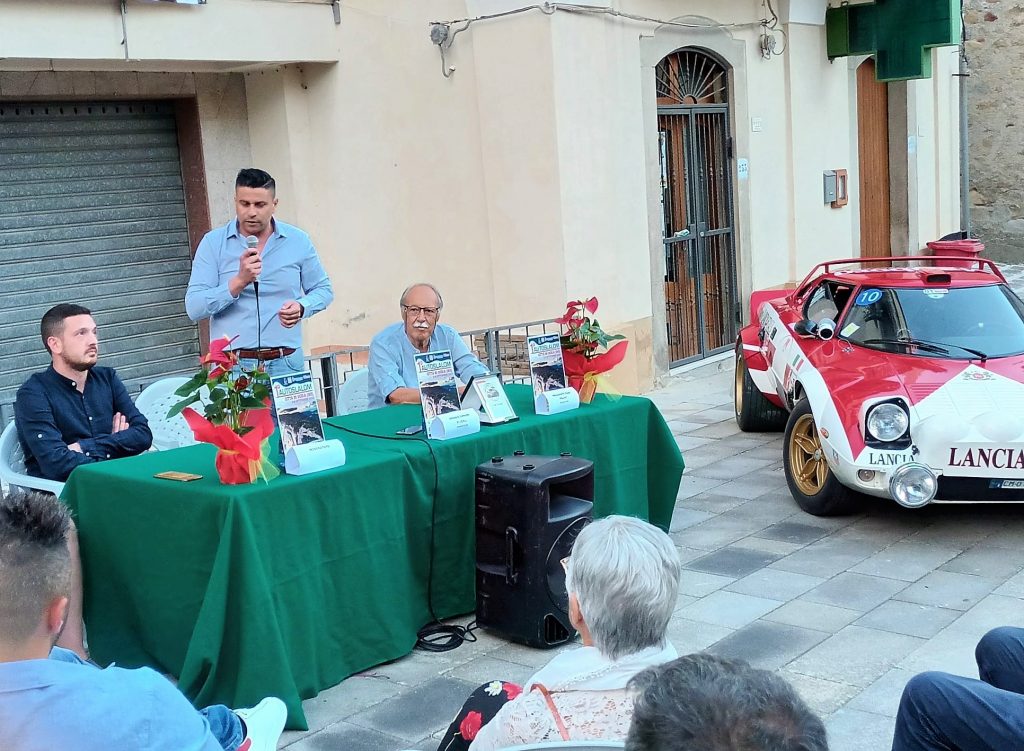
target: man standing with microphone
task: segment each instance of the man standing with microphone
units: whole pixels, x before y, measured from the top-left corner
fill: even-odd
[[[305,367],[299,322],[325,309],[333,299],[332,285],[307,234],[298,228],[275,219],[273,215],[278,202],[275,180],[264,170],[248,168],[238,172],[235,185],[236,218],[206,234],[197,248],[185,297],[186,312],[193,321],[210,318],[211,337],[237,336],[232,345],[244,368],[252,369],[260,365],[272,376],[304,371]]]

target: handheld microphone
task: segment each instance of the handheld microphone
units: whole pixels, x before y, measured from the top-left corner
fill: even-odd
[[[261,349],[261,332],[262,324],[260,315],[259,296],[259,276],[253,282],[256,303],[257,331],[257,350]],[[255,236],[249,234],[245,239],[247,249],[257,249],[260,240]]]
[[[245,239],[247,249],[257,249],[260,240],[255,236],[249,234]],[[259,286],[259,276],[253,281],[255,293],[258,295]]]

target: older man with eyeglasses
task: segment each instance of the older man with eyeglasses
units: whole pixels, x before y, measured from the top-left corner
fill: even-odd
[[[457,378],[464,382],[473,376],[487,374],[488,370],[470,350],[456,330],[450,326],[438,323],[444,302],[436,287],[428,283],[417,283],[407,288],[399,299],[403,321],[389,326],[377,334],[371,342],[368,369],[368,399],[371,410],[388,404],[419,403],[420,399],[414,359],[415,354],[441,350],[450,350]]]

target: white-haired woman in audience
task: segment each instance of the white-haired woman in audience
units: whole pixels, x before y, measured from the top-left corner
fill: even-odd
[[[487,751],[521,744],[563,740],[624,740],[630,724],[634,699],[625,690],[631,678],[644,669],[678,657],[666,638],[666,630],[678,598],[680,566],[677,550],[666,533],[642,520],[621,516],[612,516],[593,522],[580,533],[569,558],[566,573],[570,620],[582,639],[583,647],[561,652],[527,682],[523,688],[507,682],[493,681],[474,692],[439,744],[439,751]]]

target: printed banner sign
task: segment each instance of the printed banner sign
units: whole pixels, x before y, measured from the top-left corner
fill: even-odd
[[[296,446],[324,440],[324,432],[320,417],[315,386],[310,372],[304,372],[275,377],[271,379],[271,389],[273,400],[273,406],[277,415],[282,445],[284,452]]]

